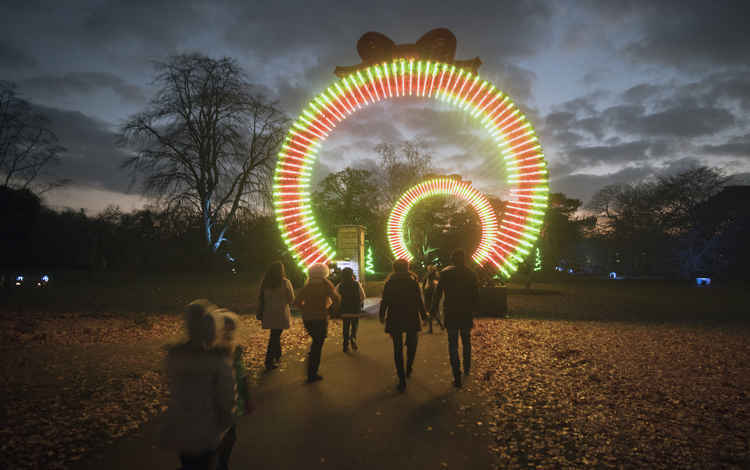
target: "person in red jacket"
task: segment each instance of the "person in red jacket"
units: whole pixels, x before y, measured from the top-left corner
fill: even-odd
[[[437,313],[441,297],[445,294],[444,310],[444,323],[448,333],[450,361],[454,378],[454,386],[458,388],[462,387],[461,372],[461,365],[458,353],[458,339],[460,335],[462,345],[464,374],[468,376],[470,372],[471,362],[471,339],[470,334],[473,327],[473,315],[478,312],[479,302],[479,285],[478,278],[475,272],[466,266],[464,250],[455,250],[451,257],[453,265],[446,268],[441,272],[437,288],[433,296],[431,310],[433,314]]]
[[[417,347],[417,333],[421,330],[420,320],[425,321],[426,313],[419,285],[414,275],[409,272],[409,262],[403,258],[393,261],[393,271],[385,284],[380,307],[379,316],[381,323],[385,323],[385,331],[392,336],[394,351],[394,360],[399,380],[398,389],[402,393],[406,388],[406,379],[411,375]],[[407,357],[405,371],[403,354],[404,334],[406,335]]]

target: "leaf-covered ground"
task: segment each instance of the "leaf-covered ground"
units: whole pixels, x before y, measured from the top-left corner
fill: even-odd
[[[5,315],[0,322],[0,347],[3,357],[0,376],[0,401],[2,405],[0,436],[1,469],[62,469],[92,451],[136,430],[165,407],[168,396],[162,368],[166,344],[180,340],[182,336],[181,317],[169,315],[128,318],[96,318],[67,315],[49,319],[41,315]],[[253,317],[242,316],[241,342],[245,347],[245,356],[249,369],[257,375],[262,369],[268,332],[263,330]],[[302,361],[309,341],[300,320],[295,318],[291,329],[281,337],[286,361]],[[338,335],[339,324],[331,323],[330,335]]]
[[[750,338],[747,329],[729,330],[669,325],[521,320],[480,320],[473,333],[475,365],[468,391],[478,393],[477,405],[488,418],[474,426],[494,435],[495,444],[491,450],[499,457],[502,468],[579,468],[588,466],[622,468],[750,468]]]
[[[579,468],[583,467],[668,468],[750,468],[750,338],[746,325],[728,329],[678,325],[542,320],[480,320],[474,330],[474,363],[472,375],[463,393],[469,400],[463,432],[489,434],[501,468]],[[1,468],[21,469],[42,468],[59,469],[116,439],[132,432],[164,408],[167,396],[162,369],[164,345],[181,338],[181,322],[178,316],[158,316],[94,318],[74,315],[60,316],[4,315],[0,322],[2,427],[0,431]],[[258,374],[262,368],[267,334],[251,316],[242,317],[242,339],[249,368]],[[283,336],[285,361],[302,361],[309,341],[298,318]],[[330,337],[340,336],[340,324],[332,321]]]

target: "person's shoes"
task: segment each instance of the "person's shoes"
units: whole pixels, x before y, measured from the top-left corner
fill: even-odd
[[[457,388],[461,388],[462,387],[462,383],[460,375],[458,376],[456,376],[453,382],[453,386]]]
[[[271,363],[266,363],[265,365],[266,371],[270,371],[278,368],[279,366],[277,363],[273,362]]]
[[[321,380],[324,378],[320,375],[318,374],[314,374],[316,375],[309,376],[307,380],[307,383],[313,383]]]
[[[349,346],[348,345],[344,345],[343,347],[343,351],[344,353],[348,353],[349,349]]]
[[[350,341],[351,343],[351,347],[354,351],[358,351],[358,346],[356,341],[353,337]]]
[[[464,372],[464,376],[467,376],[467,378],[470,374],[470,369],[465,369]]]
[[[405,380],[403,379],[401,379],[397,387],[397,390],[402,393],[406,390],[407,385]]]
[[[406,371],[406,377],[409,378],[411,377],[412,372],[412,368],[413,367],[409,366]]]

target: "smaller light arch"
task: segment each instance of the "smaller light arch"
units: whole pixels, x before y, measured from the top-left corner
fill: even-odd
[[[467,202],[476,212],[480,220],[481,234],[479,243],[471,258],[479,265],[487,263],[491,258],[497,241],[498,225],[497,216],[488,199],[468,182],[450,178],[435,178],[420,183],[406,191],[399,199],[390,213],[388,221],[387,235],[391,250],[396,259],[406,259],[411,261],[413,257],[406,246],[404,238],[404,226],[409,213],[414,206],[424,199],[438,195],[445,195],[457,197]]]

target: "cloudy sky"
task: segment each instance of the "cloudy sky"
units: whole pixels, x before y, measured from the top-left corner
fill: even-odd
[[[334,66],[359,64],[355,41],[366,31],[380,31],[399,43],[412,43],[432,28],[448,27],[458,39],[457,59],[482,58],[481,75],[512,96],[537,129],[550,167],[552,189],[587,201],[596,190],[609,183],[632,182],[702,164],[718,167],[746,182],[750,169],[750,5],[747,1],[598,0],[584,1],[388,1],[368,2],[227,0],[223,1],[61,1],[5,0],[0,5],[0,79],[16,82],[19,93],[50,117],[54,131],[69,150],[52,174],[74,181],[68,188],[47,194],[47,203],[54,207],[84,208],[93,214],[112,203],[128,210],[145,202],[119,165],[126,153],[113,144],[119,124],[146,105],[152,94],[153,62],[177,53],[198,51],[214,57],[229,56],[238,60],[254,82],[294,118],[309,99],[334,81]],[[372,106],[344,121],[323,147],[316,177],[349,165],[366,167],[374,162],[374,144],[419,138],[435,156],[435,165],[446,172],[459,173],[487,192],[503,195],[504,178],[491,142],[472,119],[438,103],[394,100]]]

